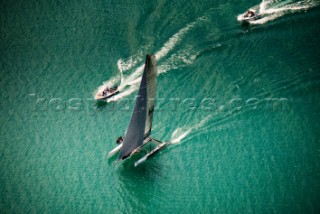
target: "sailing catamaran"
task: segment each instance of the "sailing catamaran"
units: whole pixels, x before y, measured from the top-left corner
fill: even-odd
[[[150,137],[152,125],[153,115],[155,106],[156,88],[157,69],[155,56],[147,54],[146,59],[145,66],[139,90],[134,109],[126,134],[124,138],[116,148],[109,152],[109,155],[112,156],[120,150],[118,157],[118,161],[124,160],[130,157],[135,153],[139,151],[141,147],[148,143],[152,141],[159,144],[157,147],[148,153],[142,158],[135,162],[135,166],[143,162],[160,150],[164,148],[168,144],[160,141]]]

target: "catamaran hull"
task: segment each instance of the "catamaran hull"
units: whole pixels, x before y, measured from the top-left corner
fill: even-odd
[[[163,142],[160,144],[154,149],[148,153],[143,157],[137,161],[135,163],[135,167],[142,163],[154,155],[158,152],[163,149],[167,146],[167,143]]]
[[[146,138],[143,142],[144,143],[133,151],[132,152],[126,159],[127,159],[133,155],[133,154],[137,152],[146,144],[152,140],[150,138]],[[109,157],[113,156],[114,155],[122,148],[123,144],[122,142],[121,144],[120,144],[112,150],[109,153]],[[123,160],[125,160],[124,158]]]
[[[129,156],[122,160],[120,161],[123,161],[129,158],[134,154],[138,152],[142,147],[151,141],[158,143],[160,144],[156,147],[156,148],[152,150],[143,157],[137,161],[135,163],[135,167],[142,163],[157,153],[161,150],[165,148],[170,143],[166,142],[162,142],[156,139],[150,137],[149,139],[149,137],[145,139],[142,145],[134,150]],[[122,143],[109,152],[109,157],[113,156],[114,155],[122,148],[123,144]]]
[[[109,157],[113,156],[115,154],[121,149],[123,144],[122,143],[120,144],[112,150],[109,152]]]

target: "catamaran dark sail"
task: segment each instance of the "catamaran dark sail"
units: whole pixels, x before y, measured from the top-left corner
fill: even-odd
[[[146,59],[145,66],[139,90],[134,109],[123,143],[121,144],[109,153],[111,155],[120,150],[120,152],[118,156],[118,160],[124,160],[129,157],[134,153],[139,150],[142,146],[150,141],[160,143],[160,148],[159,146],[154,150],[147,154],[144,158],[146,159],[150,156],[164,147],[166,143],[163,143],[150,137],[152,126],[153,115],[155,103],[156,91],[156,85],[157,69],[155,56],[147,54]]]

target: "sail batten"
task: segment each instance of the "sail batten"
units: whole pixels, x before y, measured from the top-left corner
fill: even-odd
[[[142,145],[145,138],[149,136],[151,132],[154,107],[155,103],[156,89],[156,82],[157,72],[155,56],[153,55],[146,55],[146,61],[145,66],[136,101],[134,109],[132,115],[123,144],[118,157],[119,160],[123,160],[130,156],[134,150]]]

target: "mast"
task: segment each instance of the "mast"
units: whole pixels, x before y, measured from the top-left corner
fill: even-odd
[[[143,144],[144,139],[150,135],[151,131],[153,115],[155,101],[156,89],[156,80],[157,72],[155,56],[153,55],[147,55],[146,58],[145,66],[136,101],[134,109],[131,118],[123,144],[118,157],[118,160],[123,160],[130,156],[132,152]]]
[[[145,68],[147,75],[147,99],[146,124],[145,128],[144,135],[145,138],[149,136],[151,132],[152,127],[153,115],[154,111],[156,94],[157,74],[157,69],[156,60],[154,55],[147,55],[147,59],[146,61]]]

